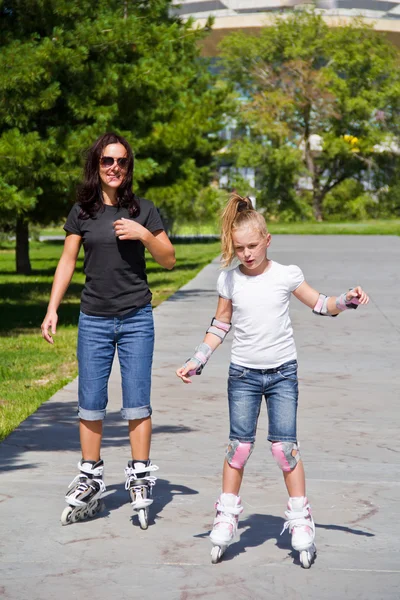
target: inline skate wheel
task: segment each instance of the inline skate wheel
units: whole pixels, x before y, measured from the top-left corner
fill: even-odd
[[[211,560],[212,564],[217,564],[220,560],[224,552],[223,548],[222,548],[219,546],[213,546],[212,550],[211,551]]]
[[[81,519],[82,511],[83,510],[78,509],[74,509],[71,515],[71,521],[72,523],[76,523]]]
[[[69,506],[67,506],[63,511],[61,515],[61,523],[63,526],[68,525],[72,522],[71,516],[72,512],[73,509]]]
[[[316,553],[316,549],[313,545],[313,547],[307,550],[304,550],[300,552],[300,562],[302,567],[306,569],[309,569],[313,563],[315,558]]]
[[[146,530],[148,527],[148,509],[146,508],[142,509],[141,508],[138,512],[139,523],[142,530]]]

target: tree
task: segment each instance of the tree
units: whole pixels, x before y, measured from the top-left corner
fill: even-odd
[[[400,90],[399,53],[383,36],[361,23],[328,29],[321,16],[313,12],[302,11],[263,29],[258,37],[237,33],[227,37],[221,45],[226,77],[236,82],[246,99],[240,106],[240,118],[251,133],[242,148],[241,140],[233,145],[231,150],[241,165],[251,165],[259,169],[261,186],[268,188],[262,200],[270,203],[274,201],[284,208],[290,207],[296,200],[294,190],[302,174],[309,183],[312,193],[312,205],[315,218],[322,221],[324,196],[348,178],[362,179],[378,166],[376,147],[398,131]],[[283,166],[283,176],[278,177]]]
[[[0,222],[17,222],[17,271],[26,273],[30,271],[28,248],[28,221],[44,223],[65,215],[81,176],[82,152],[104,131],[113,130],[127,137],[135,151],[135,192],[150,194],[158,188],[163,188],[163,198],[157,198],[171,220],[181,211],[193,211],[192,197],[207,182],[214,151],[220,143],[216,134],[222,126],[226,86],[218,85],[199,54],[199,42],[206,33],[169,14],[171,0],[4,0],[0,5],[0,148]],[[180,187],[185,189],[185,193],[170,197]]]

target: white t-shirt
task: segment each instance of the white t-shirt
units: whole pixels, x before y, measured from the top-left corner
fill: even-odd
[[[255,276],[248,276],[243,274],[238,267],[228,271],[222,271],[218,279],[217,288],[219,295],[232,301],[234,334],[231,357],[232,362],[242,366],[259,369],[274,368],[290,360],[296,359],[297,355],[289,313],[289,302],[291,293],[303,283],[304,277],[300,267],[293,265],[286,266],[270,260],[269,268],[263,274]]]

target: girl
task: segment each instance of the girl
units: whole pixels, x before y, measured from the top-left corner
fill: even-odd
[[[67,232],[63,252],[55,273],[48,310],[41,327],[43,338],[52,345],[58,319],[57,310],[72,278],[81,244],[84,248],[84,270],[86,279],[82,294],[78,331],[79,404],[78,411],[82,458],[78,464],[80,472],[71,483],[65,499],[68,504],[60,519],[64,525],[93,515],[101,509],[100,497],[106,492],[103,480],[103,462],[100,457],[102,426],[108,400],[107,387],[115,352],[117,347],[121,371],[123,399],[122,418],[128,421],[131,457],[125,470],[126,488],[129,492],[133,508],[138,511],[141,528],[147,528],[151,489],[157,479],[150,472],[158,469],[149,459],[152,426],[150,397],[151,371],[154,342],[154,331],[151,301],[152,296],[148,286],[145,267],[145,247],[161,266],[171,270],[175,263],[174,250],[164,230],[162,222],[155,207],[150,201],[136,197],[132,191],[133,166],[134,162],[132,150],[124,138],[113,133],[105,133],[88,150],[84,171],[84,179],[75,204],[69,214],[64,228]]]
[[[239,515],[243,510],[239,493],[245,465],[253,449],[262,396],[266,398],[269,423],[268,439],[271,443],[272,454],[282,471],[289,498],[284,529],[289,528],[293,548],[299,552],[302,566],[309,569],[317,551],[314,544],[315,528],[305,490],[305,476],[297,439],[296,416],[298,399],[297,356],[289,314],[289,302],[291,293],[319,315],[334,317],[344,310],[357,308],[357,304],[367,304],[369,298],[359,286],[336,297],[326,297],[311,287],[304,279],[303,273],[297,265],[284,266],[267,258],[267,249],[272,241],[263,216],[253,209],[250,199],[233,194],[222,215],[222,258],[224,266],[228,268],[235,256],[241,263],[235,268],[221,272],[217,285],[219,297],[216,313],[203,341],[197,348],[193,356],[176,372],[183,382],[190,383],[190,377],[201,372],[214,350],[221,344],[231,327],[231,319],[234,325],[234,336],[228,382],[228,393],[230,424],[230,438],[223,469],[222,493],[216,503],[216,515],[210,537],[213,547],[211,554],[213,563],[217,562],[236,535]]]

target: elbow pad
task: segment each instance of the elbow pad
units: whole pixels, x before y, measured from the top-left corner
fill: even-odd
[[[207,333],[211,333],[215,335],[223,342],[226,336],[229,332],[231,328],[231,324],[229,323],[225,323],[218,320],[214,317],[212,320],[210,327],[207,329]]]
[[[313,313],[322,316],[327,316],[334,317],[338,315],[333,315],[329,313],[327,306],[329,298],[329,297],[323,294],[319,294],[319,298],[318,298],[317,302],[312,310]]]

